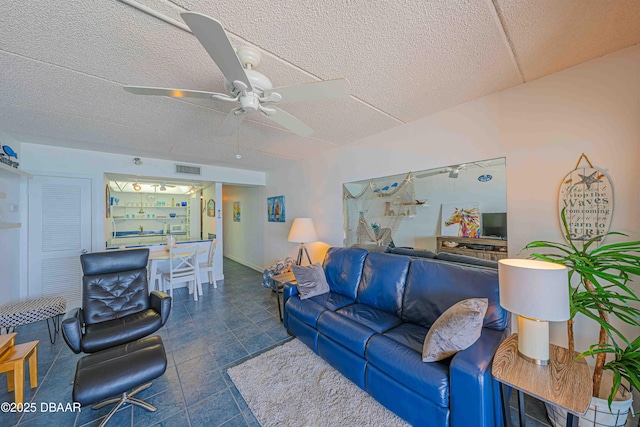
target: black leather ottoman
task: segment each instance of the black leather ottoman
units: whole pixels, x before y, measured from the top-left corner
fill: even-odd
[[[96,409],[112,403],[117,403],[99,426],[104,426],[115,412],[123,405],[127,403],[139,406],[150,411],[156,411],[155,407],[141,400],[134,398],[134,394],[151,386],[150,381],[160,376],[165,372],[167,364],[165,351],[161,338],[157,336],[143,338],[133,342],[108,349],[84,357],[78,360],[72,394],[74,401],[79,403],[83,406],[100,402],[92,407]]]

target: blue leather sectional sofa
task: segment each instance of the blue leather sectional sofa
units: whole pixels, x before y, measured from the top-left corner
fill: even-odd
[[[299,339],[344,375],[392,411],[414,426],[499,426],[502,420],[498,386],[491,376],[491,364],[494,353],[506,334],[509,313],[499,306],[498,272],[494,269],[437,260],[374,252],[356,248],[329,248],[323,265],[331,293],[300,300],[295,285],[285,284],[284,295],[285,305],[284,324],[288,331]],[[422,362],[422,348],[428,329],[442,313],[458,301],[475,297],[488,298],[489,304],[480,338],[470,347],[447,359],[437,362]]]

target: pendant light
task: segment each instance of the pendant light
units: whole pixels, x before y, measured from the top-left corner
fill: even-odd
[[[141,190],[141,186],[136,182],[133,184],[133,188],[136,192]]]

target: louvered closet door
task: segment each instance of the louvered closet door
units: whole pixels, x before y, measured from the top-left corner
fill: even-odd
[[[80,262],[80,254],[91,249],[91,184],[90,179],[35,176],[29,183],[29,297],[52,296],[64,296],[67,301],[67,311],[71,308],[81,306],[81,290],[82,272]]]

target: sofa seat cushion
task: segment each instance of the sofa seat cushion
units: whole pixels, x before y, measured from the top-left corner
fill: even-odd
[[[379,370],[406,387],[437,405],[447,409],[449,405],[449,369],[448,364],[441,362],[423,363],[421,351],[416,351],[386,336],[377,334],[370,338],[366,351],[366,360]]]
[[[349,297],[333,292],[322,294],[308,299],[322,306],[331,311],[335,311],[346,306],[353,304],[355,301]]]
[[[371,329],[378,333],[382,333],[400,324],[401,320],[399,317],[391,313],[374,308],[364,304],[358,304],[356,303],[337,310],[338,313]]]
[[[383,335],[397,342],[418,352],[422,353],[424,341],[429,329],[422,326],[410,323],[403,323],[398,326],[384,333]]]
[[[372,329],[354,320],[334,312],[326,311],[320,318],[318,322],[318,330],[320,334],[325,336],[338,343],[360,357],[364,358],[365,353],[365,349],[369,340],[377,332]]]
[[[318,319],[323,312],[327,311],[327,308],[312,300],[315,298],[310,298],[305,300],[301,300],[298,294],[297,294],[287,299],[287,300],[285,309],[288,315],[294,317],[315,329],[317,328],[317,323]]]
[[[156,331],[162,326],[162,318],[160,314],[152,309],[148,309],[119,318],[99,323],[89,325],[85,325],[85,333],[82,339],[82,350],[86,353],[93,353],[108,348],[131,342],[147,336]]]

